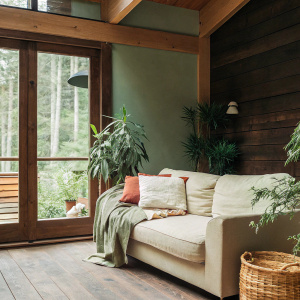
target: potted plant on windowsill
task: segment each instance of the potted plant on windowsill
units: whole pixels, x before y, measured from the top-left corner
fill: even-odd
[[[57,173],[55,179],[57,184],[57,188],[58,188],[57,192],[61,199],[65,201],[66,205],[66,212],[68,212],[72,207],[76,205],[78,197],[79,197],[81,192],[82,186],[85,181],[87,181],[87,174],[81,173],[77,173],[73,171],[68,168],[63,168]]]

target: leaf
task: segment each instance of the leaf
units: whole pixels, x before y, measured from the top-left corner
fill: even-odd
[[[95,135],[99,134],[98,133],[96,127],[92,124],[90,124],[91,128]]]

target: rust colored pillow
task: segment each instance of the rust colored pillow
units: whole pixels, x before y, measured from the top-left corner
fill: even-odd
[[[138,204],[140,199],[139,182],[139,178],[136,176],[126,176],[125,179],[125,184],[122,197],[119,202],[122,202],[134,204]],[[137,175],[150,176],[169,177],[171,177],[171,174],[153,175],[151,175],[140,173]]]

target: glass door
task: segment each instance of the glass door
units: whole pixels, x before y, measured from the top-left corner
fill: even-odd
[[[87,172],[89,148],[94,142],[90,127],[92,123],[100,130],[100,108],[101,104],[100,89],[100,50],[61,45],[0,39],[0,189],[0,243],[23,241],[32,241],[42,239],[88,235],[92,234],[96,200],[99,193],[99,181],[88,179]],[[83,70],[89,79],[85,75],[85,88],[72,86],[68,82],[69,78]]]
[[[19,95],[21,95],[20,90],[26,90],[24,83],[20,78],[20,73],[23,73],[26,67],[26,63],[24,60],[24,52],[23,43],[16,41],[12,41],[4,39],[0,39],[0,242],[10,242],[24,240],[26,239],[26,233],[24,229],[26,222],[27,203],[26,202],[26,174],[23,172],[19,172],[22,168],[26,159],[26,152],[20,151],[24,149],[24,142],[26,138],[26,134],[23,135],[24,131],[23,125],[26,132],[26,124],[20,120],[20,117],[26,115],[26,108],[24,105],[24,97]]]
[[[69,78],[83,72],[88,73],[94,72],[90,62],[94,60],[87,50],[67,47],[61,47],[60,52],[51,53],[50,45],[38,44],[37,53],[37,142],[36,146],[37,190],[37,210],[36,239],[41,239],[65,236],[92,234],[93,213],[90,208],[94,206],[95,196],[98,192],[98,187],[90,182],[87,173],[89,148],[91,143],[90,132],[90,125],[93,118],[93,110],[91,110],[91,99],[89,91],[92,81],[85,87],[77,87],[68,83]],[[84,76],[80,80],[85,81]],[[91,206],[91,199],[94,200]]]

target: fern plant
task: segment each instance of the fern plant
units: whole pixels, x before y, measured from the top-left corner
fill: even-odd
[[[143,160],[149,161],[148,155],[144,146],[143,139],[147,139],[142,125],[129,121],[130,115],[128,115],[125,106],[123,106],[122,115],[118,118],[111,118],[113,121],[102,131],[98,133],[95,126],[91,125],[96,140],[90,150],[90,159],[88,167],[88,172],[92,178],[103,178],[104,182],[106,182],[110,179],[117,184],[123,182],[125,179],[126,175],[135,175],[139,172],[139,168],[142,164]]]
[[[269,222],[273,222],[281,215],[290,215],[290,218],[294,218],[293,217],[297,208],[299,209],[300,203],[300,182],[297,182],[294,178],[290,177],[286,179],[279,180],[272,189],[262,188],[264,189],[255,189],[255,187],[252,187],[255,196],[252,202],[252,207],[258,202],[263,199],[270,199],[272,202],[261,217],[258,223],[252,222],[249,224],[258,231],[260,227],[266,226]],[[284,148],[287,152],[288,157],[285,164],[286,165],[292,161],[298,161],[300,157],[300,122],[291,136],[291,140]],[[293,236],[288,237],[289,240],[293,240],[295,243],[293,250],[294,255],[300,254],[300,233]]]

